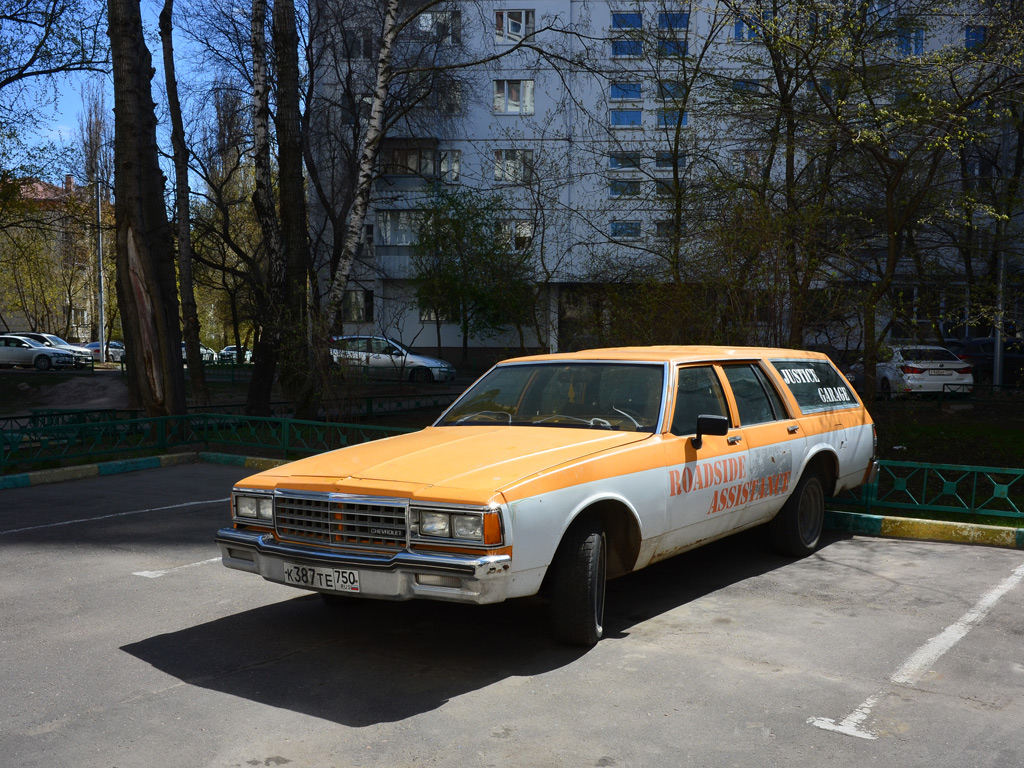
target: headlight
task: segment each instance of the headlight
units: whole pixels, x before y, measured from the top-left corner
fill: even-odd
[[[235,516],[260,520],[268,522],[273,520],[273,498],[264,496],[244,496],[240,495],[235,497]]]
[[[482,515],[471,513],[467,514],[426,510],[419,510],[419,535],[426,537],[432,537],[469,540],[476,542],[484,542],[484,519]]]
[[[422,511],[420,514],[420,534],[427,536],[450,537],[450,519],[448,513]]]

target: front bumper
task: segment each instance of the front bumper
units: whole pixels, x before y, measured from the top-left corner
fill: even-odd
[[[309,566],[356,569],[359,573],[360,592],[342,594],[380,599],[403,600],[422,598],[454,602],[481,604],[501,602],[506,598],[511,580],[511,557],[507,555],[487,555],[477,556],[445,553],[400,551],[387,556],[349,551],[337,551],[277,541],[272,533],[223,528],[217,532],[215,540],[221,551],[223,564],[227,567],[261,575],[266,580],[291,586],[284,578],[285,562]]]

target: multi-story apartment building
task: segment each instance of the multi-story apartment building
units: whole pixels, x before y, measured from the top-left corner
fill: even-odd
[[[701,306],[680,308],[680,325],[694,323],[696,337],[665,332],[663,341],[727,339],[732,313],[751,307],[744,342],[792,342],[784,326],[798,312],[803,338],[830,341],[817,323],[824,302],[807,298],[824,287],[856,284],[884,279],[915,287],[963,269],[964,248],[1009,250],[1016,224],[973,245],[962,238],[993,229],[991,218],[955,233],[920,223],[942,206],[910,209],[904,197],[938,185],[992,180],[991,154],[1006,154],[1006,132],[978,129],[979,142],[932,152],[951,135],[943,121],[970,120],[969,104],[1001,98],[998,89],[965,80],[959,93],[920,66],[928,52],[947,51],[950,73],[965,53],[984,45],[989,29],[976,16],[948,14],[938,22],[911,3],[688,3],[543,0],[521,4],[459,1],[404,6],[411,19],[397,41],[386,137],[379,147],[371,205],[346,295],[344,331],[380,331],[420,346],[433,346],[460,347],[461,328],[418,307],[411,290],[419,213],[438,184],[501,196],[507,213],[494,232],[510,249],[532,254],[537,321],[525,331],[471,340],[471,346],[567,348],[599,340],[587,335],[609,309],[589,303],[587,286],[656,283],[703,287],[678,293]],[[380,8],[373,4],[321,16],[320,24],[334,25],[330,55],[322,58],[317,93],[332,106],[313,122],[324,136],[333,121],[349,140],[321,141],[321,157],[335,175],[334,188],[352,189],[354,160],[377,65]],[[928,114],[916,105],[913,88],[942,88],[948,116]],[[857,345],[857,304],[829,316],[829,322],[849,324],[846,343]],[[911,313],[960,306],[962,298],[953,291],[927,306],[909,303]],[[323,234],[327,218],[314,207],[314,231]],[[317,237],[326,264],[333,238]],[[879,307],[894,318],[898,309]]]

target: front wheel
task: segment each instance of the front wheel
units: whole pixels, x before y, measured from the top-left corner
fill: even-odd
[[[594,645],[602,638],[606,582],[606,538],[602,527],[595,521],[583,521],[572,526],[561,542],[552,565],[550,599],[552,629],[556,639],[566,644],[589,647]]]
[[[422,384],[432,383],[433,379],[431,372],[425,368],[414,368],[410,374],[410,378],[413,383]]]
[[[769,524],[769,532],[773,547],[781,554],[797,557],[804,557],[813,553],[819,544],[824,522],[824,503],[825,495],[823,479],[815,472],[808,469],[800,479],[792,495]]]
[[[50,369],[51,365],[51,361],[49,357],[45,355],[39,355],[34,361],[34,365],[37,370],[41,371],[45,371]]]

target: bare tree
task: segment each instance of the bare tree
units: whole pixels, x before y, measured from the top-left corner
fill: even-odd
[[[183,414],[186,410],[173,241],[163,196],[165,180],[159,165],[155,109],[151,91],[152,59],[144,39],[139,0],[109,0],[109,13],[115,101],[115,209],[118,274],[117,287],[125,335],[130,394],[150,416]]]

